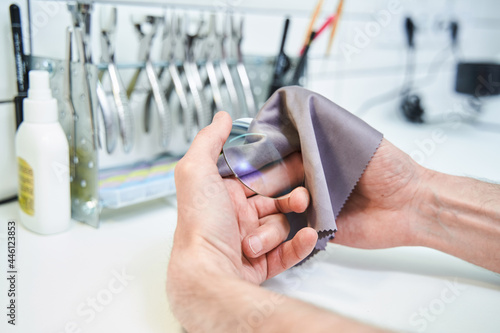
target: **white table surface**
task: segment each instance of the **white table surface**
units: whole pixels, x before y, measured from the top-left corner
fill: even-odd
[[[166,269],[176,223],[175,198],[167,198],[116,211],[103,212],[101,228],[97,229],[77,222],[70,231],[54,236],[41,236],[28,231],[18,223],[17,265],[18,270],[17,327],[7,326],[5,313],[1,315],[0,332],[93,332],[180,332],[181,328],[169,311],[165,291]],[[267,287],[353,317],[400,331],[429,332],[500,332],[500,275],[431,249],[406,247],[384,250],[361,250],[330,244],[326,251],[301,267],[295,268],[265,283]],[[442,126],[447,136],[446,142],[438,144],[434,152],[425,158],[424,165],[442,171],[500,181],[499,134],[481,131],[468,125],[451,128]],[[407,152],[418,149],[414,141],[428,138],[434,127],[411,125],[396,117],[387,104],[371,111],[366,117],[368,122],[383,132],[385,136]],[[1,264],[2,272],[0,296],[3,312],[7,303],[5,271],[7,255],[5,241],[6,225],[9,218],[18,221],[17,202],[0,206]],[[486,111],[481,120],[491,119],[499,123],[498,103],[493,103]],[[125,276],[120,283],[117,275]]]

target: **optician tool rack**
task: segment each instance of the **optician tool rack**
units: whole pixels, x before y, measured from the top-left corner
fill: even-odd
[[[67,2],[66,5],[73,24],[66,28],[66,51],[63,60],[30,56],[30,69],[46,69],[51,75],[51,87],[59,105],[59,120],[67,135],[70,146],[70,159],[72,214],[74,219],[98,227],[100,213],[103,207],[117,208],[175,193],[172,171],[176,161],[180,158],[199,129],[209,124],[216,110],[227,110],[234,119],[253,116],[266,100],[274,69],[274,57],[244,56],[241,51],[243,24],[242,15],[236,15],[225,8],[214,11],[197,12],[195,20],[189,10],[180,10],[157,5],[150,12],[156,14],[130,18],[140,46],[138,61],[127,63],[115,62],[117,19],[123,5],[130,9],[143,3],[120,5],[113,7],[95,2]],[[100,14],[100,60],[96,61],[92,46],[91,17],[95,12]],[[154,41],[160,41],[160,57],[155,57]],[[292,59],[292,68],[297,60]],[[103,169],[102,164],[107,164],[107,169]],[[118,186],[105,188],[109,184]]]

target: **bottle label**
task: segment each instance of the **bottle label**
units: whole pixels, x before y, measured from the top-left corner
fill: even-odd
[[[34,216],[34,179],[33,170],[29,164],[22,158],[18,157],[18,185],[19,183],[18,191],[18,198],[19,204],[23,212],[31,216]]]

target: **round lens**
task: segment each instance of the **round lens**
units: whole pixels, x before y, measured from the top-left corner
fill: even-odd
[[[247,132],[228,139],[223,148],[223,153],[225,161],[233,173],[244,185],[257,194],[273,198],[279,198],[289,193],[295,188],[303,184],[304,178],[304,172],[300,153],[294,153],[283,157],[278,148],[266,133],[249,133]],[[241,126],[237,130],[241,132]],[[238,132],[236,130],[231,133]]]

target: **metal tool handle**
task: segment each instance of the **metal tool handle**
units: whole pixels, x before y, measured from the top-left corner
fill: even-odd
[[[241,19],[239,29],[236,46],[237,56],[237,70],[243,90],[248,114],[249,117],[253,117],[257,113],[257,109],[255,99],[252,90],[250,81],[243,61],[243,55],[241,45],[242,43],[243,19]]]
[[[86,66],[85,45],[84,45],[82,28],[78,27],[74,28],[75,37],[75,41],[77,46],[77,50],[79,58],[79,63],[81,67],[81,71],[84,75],[83,80],[83,84],[85,103],[91,124],[95,124],[94,113],[93,115],[90,84],[88,80],[88,72]],[[94,126],[92,126],[92,131],[91,135],[92,147],[95,150],[97,146],[96,141],[96,136],[94,132]]]
[[[151,60],[146,60],[146,71],[153,93],[158,114],[160,119],[161,135],[161,140],[160,142],[162,147],[165,148],[169,145],[172,125],[171,114],[166,100],[160,87],[158,79]]]
[[[220,63],[220,67],[223,77],[227,91],[228,91],[232,107],[232,115],[231,113],[233,119],[237,119],[241,117],[241,111],[239,103],[238,95],[235,84],[233,80],[229,66],[226,60],[224,58]]]
[[[257,112],[257,109],[250,82],[245,66],[242,62],[237,62],[237,70],[243,89],[245,97],[248,114],[249,117],[254,117]]]
[[[188,102],[187,94],[178,69],[176,64],[171,62],[169,65],[169,70],[172,81],[173,81],[175,90],[180,102],[181,108],[183,111],[183,116],[184,122],[183,122],[185,137],[186,140],[190,142],[194,138],[192,137],[193,129],[193,119],[194,111]]]
[[[146,100],[144,111],[144,129],[145,133],[149,133],[151,125],[151,105],[153,98],[153,94],[152,90],[149,90],[147,95]],[[164,67],[162,67],[158,73],[157,76],[158,82],[160,82],[164,72]],[[168,91],[170,87],[166,87],[168,88],[164,91]],[[168,96],[167,92],[164,96]]]
[[[212,93],[215,104],[217,111],[225,110],[225,109],[219,85],[219,82],[214,64],[211,60],[208,60],[205,65],[205,67],[212,91]]]
[[[71,83],[71,71],[72,49],[72,30],[68,27],[66,30],[66,55],[64,63],[64,74],[63,93],[65,102],[68,109],[71,115],[72,119],[71,118],[72,123],[70,127],[70,134],[71,138],[69,140],[70,146],[72,150],[71,155],[73,158],[70,162],[70,175],[72,180],[76,178],[75,157],[77,153],[77,143],[76,139],[77,127],[77,117],[73,102],[71,95],[72,84]]]
[[[141,68],[137,68],[134,72],[134,73],[131,79],[127,88],[126,93],[127,98],[130,98],[132,94],[133,93],[138,80],[140,74],[142,70]]]
[[[71,5],[67,5],[73,15],[73,21],[75,28],[75,38],[77,45],[77,49],[84,76],[84,89],[86,98],[86,102],[92,124],[96,123],[92,109],[91,86],[89,79],[89,73],[85,65],[92,63],[91,53],[90,34],[90,20],[92,8],[92,4],[77,4],[76,7]],[[103,88],[99,81],[97,83],[97,97],[104,122],[105,127],[106,145],[106,149],[108,153],[112,153],[116,145],[116,131],[110,108]],[[92,139],[94,150],[98,144],[100,149],[102,146],[99,136],[92,132]],[[96,127],[99,127],[98,122]]]
[[[114,62],[108,63],[108,72],[110,77],[113,95],[117,111],[121,140],[122,138],[123,148],[126,153],[130,152],[133,146],[134,126],[132,113],[130,109],[126,92]]]
[[[202,88],[201,80],[196,63],[187,60],[184,64],[184,68],[188,82],[189,87],[195,104],[197,117],[198,121],[198,125],[200,129],[210,124],[211,119],[210,118],[211,111],[208,105],[204,94]]]
[[[93,9],[93,3],[77,3],[77,8],[79,16],[80,24],[79,26],[84,29],[82,37],[85,48],[85,62],[92,63],[91,39],[91,16]]]
[[[99,108],[103,118],[104,124],[105,135],[106,145],[106,150],[110,155],[116,147],[117,137],[118,135],[115,122],[113,117],[113,113],[110,106],[107,98],[106,93],[101,83],[98,80],[97,84],[96,91],[99,104]]]

